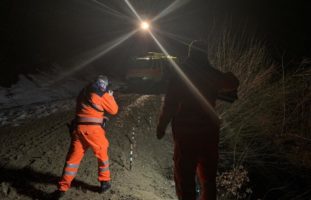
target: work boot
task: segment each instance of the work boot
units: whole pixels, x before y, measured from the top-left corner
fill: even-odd
[[[100,189],[100,193],[102,193],[106,191],[111,188],[111,185],[109,181],[101,181],[100,184],[101,184]]]
[[[65,194],[65,192],[63,191],[58,190],[54,191],[51,195],[51,200],[58,200],[62,198]]]

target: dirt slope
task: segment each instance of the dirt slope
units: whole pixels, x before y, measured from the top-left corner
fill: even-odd
[[[120,105],[120,112],[116,117],[112,117],[107,129],[110,142],[110,156],[112,179],[112,189],[104,194],[98,194],[97,189],[97,162],[91,150],[87,152],[82,162],[77,176],[71,188],[63,199],[78,199],[145,200],[165,200],[176,199],[172,177],[172,140],[170,134],[160,141],[155,138],[155,127],[161,100],[159,96],[118,95],[117,100]],[[56,189],[56,184],[61,174],[70,140],[65,123],[73,117],[73,109],[65,112],[59,111],[43,118],[25,121],[23,125],[15,127],[0,127],[0,159],[1,174],[0,179],[0,199],[48,199],[50,193]],[[135,133],[134,161],[132,170],[130,170],[129,154],[130,150],[130,140],[133,129]]]

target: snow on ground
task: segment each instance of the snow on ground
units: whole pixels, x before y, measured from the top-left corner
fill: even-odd
[[[81,78],[70,76],[62,80],[54,81],[55,72],[50,74],[51,75],[43,74],[32,76],[29,78],[21,74],[17,83],[8,88],[0,87],[0,127],[7,125],[18,126],[24,121],[28,119],[37,119],[59,111],[66,111],[73,108],[75,105],[75,99],[81,89],[93,79],[92,75],[86,74]],[[122,83],[115,80],[110,80],[114,87],[114,89],[118,88]]]
[[[84,81],[80,81],[76,79],[68,79],[56,85],[40,85],[35,82],[30,80],[24,76],[20,76],[18,82],[14,85],[9,88],[0,88],[0,126],[9,125],[15,126],[19,126],[24,120],[31,119],[37,119],[42,117],[47,116],[58,111],[65,111],[73,108],[75,104],[74,100],[80,89],[87,83]]]
[[[5,88],[1,87],[0,90],[0,109],[10,108],[15,107],[28,105],[38,103],[49,102],[51,101],[67,99],[75,97],[79,91],[87,82],[85,81],[81,81],[77,79],[68,79],[57,84],[50,84],[46,85],[38,83],[39,82],[29,80],[29,79],[22,75],[21,75],[18,82],[14,85],[9,88]]]
[[[19,126],[24,123],[30,120],[34,120],[51,115],[51,114],[62,111],[67,111],[73,109],[75,102],[72,98],[67,100],[59,100],[46,103],[37,103],[29,105],[14,107],[12,108],[2,109],[0,115],[0,127],[9,125],[14,126]]]

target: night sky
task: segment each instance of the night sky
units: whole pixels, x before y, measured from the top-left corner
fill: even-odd
[[[91,0],[28,0],[22,1],[4,0],[0,2],[1,10],[1,46],[0,51],[1,73],[1,85],[8,86],[18,81],[18,74],[36,73],[57,64],[65,68],[68,61],[114,39],[137,27],[135,17],[122,0],[97,0],[124,14],[120,16],[114,16],[104,11],[99,4]],[[237,24],[243,21],[249,22],[249,31],[256,30],[258,38],[266,43],[274,59],[278,61],[283,57],[287,63],[294,63],[306,57],[310,57],[311,52],[310,9],[310,2],[304,1],[275,0],[271,1],[223,0],[192,0],[185,5],[157,21],[155,25],[159,29],[179,35],[187,40],[203,38],[211,31],[211,22],[220,24],[228,18],[232,19],[232,24]],[[148,51],[159,51],[150,37],[142,33],[138,33],[123,44],[91,64],[97,68],[104,66],[105,70],[115,66],[126,65],[130,57],[142,55]],[[174,1],[168,0],[133,0],[132,3],[142,17],[151,18],[161,11]],[[163,44],[174,54],[184,57],[186,50],[186,46],[178,44],[174,40],[161,36]]]

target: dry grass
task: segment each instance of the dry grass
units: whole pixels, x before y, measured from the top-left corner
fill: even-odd
[[[306,70],[311,63],[306,60],[301,63],[297,71],[289,73],[285,71],[283,66],[272,61],[266,50],[265,45],[248,37],[224,33],[223,37],[218,41],[211,42],[210,50],[210,59],[213,65],[223,71],[231,71],[240,79],[240,86],[238,94],[239,99],[231,105],[226,103],[220,103],[217,108],[223,120],[220,144],[221,148],[220,163],[220,169],[228,171],[230,168],[235,172],[241,165],[253,170],[260,169],[258,176],[269,176],[269,180],[273,182],[278,182],[283,175],[273,173],[279,170],[283,172],[287,172],[294,160],[290,159],[290,152],[295,148],[301,148],[301,142],[306,146],[311,141],[310,122],[310,70]],[[287,190],[290,186],[285,183],[279,187]],[[235,199],[242,195],[245,191],[236,192]],[[288,144],[289,138],[298,138],[290,141],[295,143]],[[287,173],[299,173],[296,170]],[[237,179],[242,176],[235,173]],[[232,188],[226,190],[229,195]],[[306,160],[311,159],[307,155]],[[298,165],[298,162],[294,163],[294,165]],[[293,191],[292,195],[297,194]],[[219,176],[223,177],[224,173]]]

